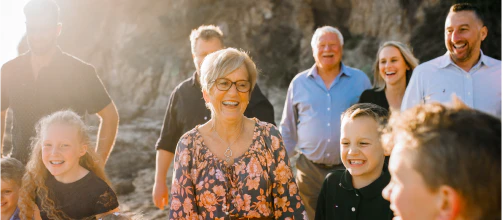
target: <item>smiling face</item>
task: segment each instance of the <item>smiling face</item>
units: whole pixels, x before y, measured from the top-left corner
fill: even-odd
[[[239,92],[237,89],[235,84],[231,86],[229,90],[225,91],[222,91],[217,88],[216,84],[213,84],[209,90],[209,92],[203,91],[203,95],[206,102],[212,104],[213,113],[216,118],[220,118],[224,120],[233,120],[240,119],[243,115],[246,109],[249,102],[250,95],[250,91],[246,92]],[[249,80],[249,76],[245,66],[241,64],[241,66],[223,78],[230,80],[232,82],[244,80]]]
[[[445,24],[445,45],[449,52],[451,59],[458,65],[465,63],[474,62],[478,60],[480,52],[481,42],[487,37],[487,29],[477,17],[473,11],[460,11],[458,12],[450,12],[447,17]]]
[[[6,180],[2,179],[1,182],[1,210],[2,216],[7,215],[12,215],[16,209],[18,200],[19,192],[20,187],[16,183],[14,180]]]
[[[365,181],[370,180],[370,182],[377,179],[381,174],[385,157],[383,149],[380,142],[380,135],[378,131],[378,123],[372,118],[368,116],[357,116],[359,117],[352,118],[344,117],[341,124],[341,137],[340,141],[341,147],[341,156],[342,162],[352,176],[354,180],[359,179]]]
[[[52,124],[47,128],[46,132],[43,136],[42,145],[42,159],[44,164],[51,174],[60,182],[73,182],[78,180],[78,170],[80,167],[79,160],[81,156],[85,155],[88,146],[81,144],[81,138],[79,137],[77,128],[69,125],[61,124]]]
[[[438,218],[438,209],[435,208],[439,197],[427,187],[421,175],[416,171],[412,165],[414,155],[408,150],[404,148],[402,144],[397,144],[392,151],[389,164],[389,171],[391,175],[391,180],[382,193],[383,197],[391,203],[390,207],[393,211],[395,216],[394,220],[411,220],[434,219]]]
[[[321,36],[318,41],[316,47],[313,48],[313,52],[314,58],[316,62],[317,67],[322,69],[329,70],[339,65],[341,61],[343,53],[343,49],[340,41],[336,33],[327,32],[322,35]]]
[[[379,70],[380,75],[387,85],[397,85],[401,84],[405,86],[406,84],[406,71],[409,70],[409,66],[406,63],[399,49],[393,46],[386,46],[380,51],[379,56],[378,64]]]

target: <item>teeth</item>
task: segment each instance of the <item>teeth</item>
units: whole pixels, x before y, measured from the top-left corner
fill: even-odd
[[[395,74],[395,72],[386,72],[386,75],[390,75]]]
[[[239,104],[239,102],[225,101],[222,103],[225,105],[234,105],[235,106]]]
[[[63,161],[50,161],[51,164],[56,165],[62,164],[65,162]]]
[[[454,47],[458,49],[462,48],[467,44],[463,43],[465,44],[454,44]]]
[[[363,164],[363,161],[361,160],[350,160],[350,164]]]
[[[324,54],[321,56],[326,57],[332,57],[335,55],[333,54]]]

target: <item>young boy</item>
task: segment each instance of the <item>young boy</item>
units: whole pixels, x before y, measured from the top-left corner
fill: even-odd
[[[391,219],[393,215],[389,207],[389,202],[383,199],[381,192],[390,180],[390,176],[386,168],[384,150],[380,142],[380,135],[379,126],[387,121],[388,111],[381,107],[374,104],[366,103],[360,103],[352,106],[345,111],[341,116],[341,134],[340,138],[341,154],[341,158],[346,170],[337,170],[328,174],[323,184],[318,200],[315,218],[316,220],[327,219],[331,220],[338,219]]]
[[[19,161],[13,158],[2,158],[1,161],[1,219],[10,220],[19,220],[19,210],[17,207],[18,197],[22,179],[24,172],[24,168],[23,164]]]
[[[456,99],[452,108],[437,103],[417,106],[391,118],[389,124],[389,128],[384,137],[384,146],[392,149],[389,165],[389,170],[392,176],[390,183],[383,192],[383,196],[391,202],[391,208],[398,219],[406,220],[419,219],[443,219],[447,220],[464,219],[501,219],[501,120],[490,115],[468,108]]]

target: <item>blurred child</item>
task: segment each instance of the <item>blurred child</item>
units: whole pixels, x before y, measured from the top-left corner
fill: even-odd
[[[20,189],[25,168],[21,162],[13,158],[2,158],[1,161],[1,219],[10,220],[19,220],[19,210],[17,206],[19,192],[19,188]]]
[[[118,211],[118,203],[116,195],[110,187],[108,180],[90,143],[86,125],[77,114],[71,111],[59,111],[43,118],[37,124],[37,135],[32,144],[32,152],[26,168],[26,173],[23,179],[23,186],[20,192],[20,218],[25,219],[30,219],[38,214],[35,210],[39,207],[41,219],[80,219],[112,213]]]
[[[341,116],[341,133],[340,140],[341,158],[346,170],[336,170],[327,175],[322,187],[318,200],[315,218],[317,220],[325,219],[329,220],[342,219],[392,219],[392,213],[389,207],[389,202],[383,198],[381,192],[390,180],[390,176],[386,168],[384,150],[380,142],[380,133],[379,126],[387,120],[388,114],[387,110],[374,104],[366,103],[360,103],[352,106],[345,111]]]
[[[452,220],[459,219],[501,219],[501,124],[500,119],[476,110],[470,109],[456,99],[452,108],[436,103],[417,106],[398,115],[393,115],[390,120],[389,126],[383,139],[386,147],[393,148],[389,164],[389,170],[392,175],[391,181],[382,194],[389,201],[397,219],[407,220],[438,219]]]

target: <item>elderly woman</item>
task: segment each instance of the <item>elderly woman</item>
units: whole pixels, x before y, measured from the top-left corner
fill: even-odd
[[[175,158],[170,219],[304,219],[306,215],[292,173],[281,135],[276,127],[269,123],[247,118],[243,115],[250,98],[250,94],[256,82],[257,74],[256,66],[246,53],[232,48],[228,48],[213,53],[207,56],[202,64],[200,80],[202,87],[203,96],[207,107],[212,111],[212,118],[205,124],[196,127],[182,136],[178,143]]]
[[[362,93],[360,97],[360,103],[373,103],[389,110],[395,110],[399,111],[406,88],[414,68],[418,65],[418,59],[414,57],[410,49],[403,43],[395,41],[387,41],[380,46],[373,69],[374,73],[374,77],[373,88]]]

